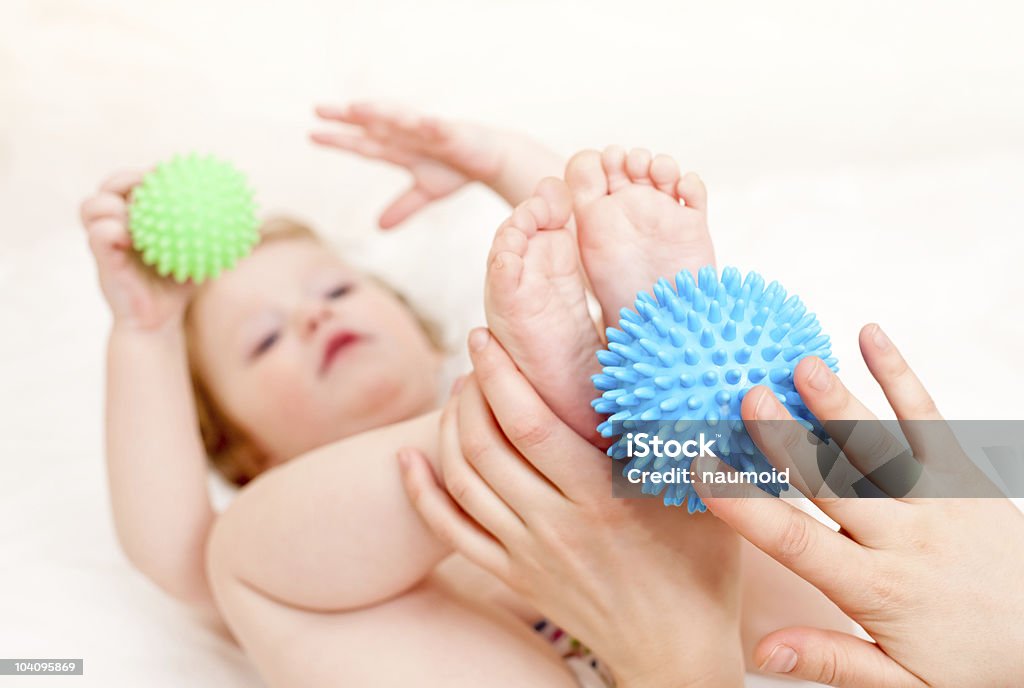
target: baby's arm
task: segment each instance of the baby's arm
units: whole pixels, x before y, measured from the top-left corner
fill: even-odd
[[[509,204],[513,207],[532,197],[539,182],[546,177],[563,177],[567,160],[527,135],[522,133],[491,130],[489,134],[497,139],[504,153],[497,172],[492,178],[483,181]]]
[[[218,550],[218,565],[265,596],[294,607],[316,611],[342,611],[377,603],[402,593],[424,578],[451,551],[434,537],[411,506],[402,487],[396,456],[399,447],[415,446],[431,458],[437,455],[439,410],[405,422],[370,431],[318,449],[278,467],[254,480],[219,518],[209,546]]]
[[[380,225],[385,228],[392,227],[430,203],[452,193],[470,182],[483,182],[513,206],[529,198],[540,179],[550,176],[562,177],[566,160],[526,134],[494,129],[474,124],[446,120],[370,103],[356,103],[345,107],[323,106],[317,108],[317,113],[323,120],[344,124],[346,128],[315,131],[311,136],[315,142],[373,159],[381,160],[406,168],[412,176],[412,186],[395,199],[381,215]]]
[[[182,318],[191,287],[150,276],[133,253],[127,227],[127,196],[141,178],[141,173],[132,172],[113,175],[81,206],[82,219],[96,263],[101,288],[114,316],[108,343],[106,407],[106,456],[114,522],[119,541],[130,562],[175,598],[206,608],[213,602],[205,577],[203,546],[214,518],[207,492],[205,455],[198,433],[187,367]]]
[[[114,326],[108,342],[106,420],[108,478],[115,525],[123,550],[135,566],[168,593],[184,602],[203,607],[213,604],[205,575],[204,546],[215,516],[208,497],[205,453],[199,437],[187,366],[183,332],[179,323],[171,323],[160,331],[146,331]]]

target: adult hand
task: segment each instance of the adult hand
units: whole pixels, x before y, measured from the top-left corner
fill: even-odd
[[[771,633],[760,641],[754,654],[763,670],[838,686],[901,688],[932,686],[1012,686],[1024,680],[1024,592],[1019,580],[1024,562],[1024,516],[1006,499],[915,498],[914,489],[904,498],[860,499],[828,495],[827,485],[810,484],[816,449],[767,388],[757,387],[745,396],[741,412],[755,441],[776,467],[796,469],[794,484],[843,528],[837,533],[783,500],[763,497],[753,485],[723,487],[702,482],[695,486],[709,510],[762,550],[817,587],[864,628],[874,643],[843,633],[812,628],[788,628]],[[979,494],[975,473],[970,470],[929,395],[896,348],[877,325],[867,325],[859,335],[862,355],[896,414],[913,451],[912,459],[927,474],[971,476],[970,494]],[[850,430],[852,422],[869,422],[867,436],[844,444],[850,463],[870,479],[879,465],[878,456],[892,457],[893,440],[820,359],[808,357],[797,366],[795,384],[808,408],[826,425]],[[711,457],[698,458],[697,472],[730,469]],[[938,429],[925,432],[907,420],[934,421]]]
[[[474,371],[445,409],[441,430],[441,464],[446,491],[437,484],[425,457],[409,449],[400,454],[406,489],[414,506],[440,539],[503,581],[584,644],[610,666],[620,686],[743,685],[743,661],[739,641],[738,538],[715,518],[666,508],[657,499],[611,499],[609,457],[577,435],[549,410],[497,341],[479,329],[469,339]]]

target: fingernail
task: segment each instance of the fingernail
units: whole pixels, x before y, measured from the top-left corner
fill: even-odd
[[[810,386],[818,391],[824,392],[829,388],[832,376],[831,371],[826,367],[822,361],[817,361],[808,379]]]
[[[891,343],[889,339],[880,327],[876,323],[872,338],[873,342],[878,349],[883,350],[887,349]]]
[[[453,396],[459,392],[462,388],[465,382],[467,375],[461,375],[453,381],[450,391],[450,396]]]
[[[774,673],[788,673],[794,669],[798,660],[798,655],[791,647],[784,645],[779,645],[774,648],[760,668],[764,671]]]
[[[773,394],[769,393],[763,393],[755,408],[755,418],[759,420],[778,420],[780,417],[779,409]]]
[[[488,330],[485,328],[476,328],[470,332],[468,345],[471,351],[477,352],[483,349],[487,344],[489,340]]]
[[[698,481],[701,474],[705,472],[714,472],[716,468],[716,462],[711,457],[705,456],[698,456],[693,459],[690,466],[696,471]]]

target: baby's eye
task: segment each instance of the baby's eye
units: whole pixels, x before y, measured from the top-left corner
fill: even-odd
[[[341,297],[348,293],[354,287],[350,284],[344,284],[337,286],[328,292],[326,296],[330,299],[336,299]]]
[[[270,350],[279,339],[279,332],[275,331],[263,338],[252,352],[252,358],[255,358]]]

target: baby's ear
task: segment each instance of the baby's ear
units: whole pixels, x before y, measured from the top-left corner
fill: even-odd
[[[200,428],[200,433],[206,454],[213,468],[230,483],[240,487],[245,485],[269,468],[269,457],[256,446],[247,436],[225,417],[216,404],[200,379],[193,373],[192,383],[197,416]]]

